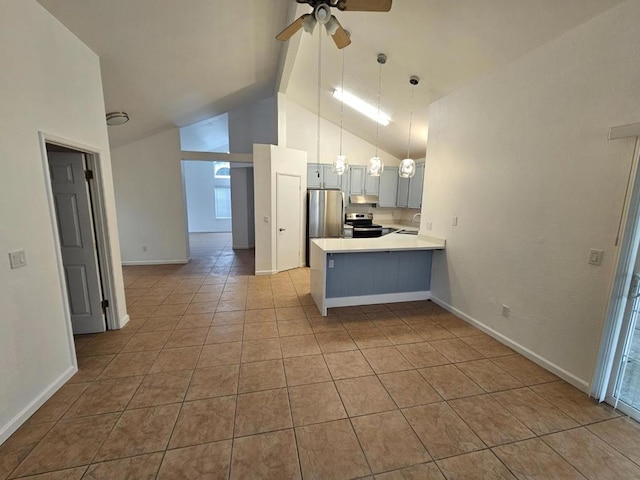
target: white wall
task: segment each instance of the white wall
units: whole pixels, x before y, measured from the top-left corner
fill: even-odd
[[[75,355],[68,327],[57,264],[54,233],[45,187],[45,177],[38,135],[41,131],[98,149],[103,173],[107,223],[111,244],[112,267],[116,282],[116,303],[121,315],[126,315],[118,241],[118,236],[103,95],[98,57],[38,4],[30,0],[3,0],[0,18],[0,62],[3,66],[0,76],[0,104],[4,113],[0,118],[0,157],[4,173],[0,177],[0,251],[3,257],[0,267],[0,444],[75,371]],[[20,248],[25,250],[28,264],[25,268],[10,271],[6,252]]]
[[[607,141],[608,127],[640,122],[640,1],[634,0],[614,8],[524,56],[512,64],[431,105],[421,232],[447,238],[447,252],[435,256],[431,291],[436,298],[520,346],[537,359],[584,389],[591,380],[616,255],[614,244],[634,143],[630,140]],[[589,248],[605,249],[603,266],[587,265]],[[511,307],[510,319],[501,316],[502,303]],[[427,221],[433,222],[433,231],[425,232]],[[458,216],[458,227],[452,227],[452,216]]]
[[[284,96],[280,96],[281,102],[280,107],[286,109],[286,131],[287,147],[308,152],[308,163],[317,163],[317,115]],[[375,146],[350,132],[343,130],[343,152],[348,158],[349,163],[355,165],[366,165],[375,152]],[[339,153],[340,141],[340,130],[339,126],[322,118],[320,128],[320,163],[331,163]],[[385,165],[396,166],[400,164],[400,159],[381,149],[378,149],[378,154],[383,160]]]
[[[181,168],[181,155],[178,129],[171,129],[115,149],[111,152],[113,164],[113,170],[122,257],[122,261],[129,264],[186,263],[189,257],[188,242],[186,231],[186,213]],[[143,246],[147,246],[147,251],[143,252]]]
[[[191,125],[180,128],[180,140],[181,150],[186,151],[209,152],[214,152],[229,153],[229,133],[228,114],[224,113],[215,117],[209,118]]]
[[[232,216],[232,244],[234,249],[246,249],[255,247],[255,226],[254,203],[254,183],[253,166],[232,166],[231,174]]]
[[[275,144],[277,141],[277,121],[276,102],[274,97],[269,97],[252,104],[232,110],[228,111],[229,135],[229,151],[232,153],[243,153],[248,154],[253,153],[253,144]]]
[[[230,188],[230,179],[214,178],[214,162],[198,161],[182,161],[182,168],[184,179],[188,225],[188,231],[196,233],[209,232],[231,232],[232,219],[217,219],[215,209],[216,205],[214,192],[216,186]]]
[[[301,176],[301,185],[306,185],[306,166],[307,160],[305,152],[274,145],[266,145],[256,144],[253,149],[254,161],[255,249],[255,256],[256,274],[271,274],[277,272],[276,255],[276,239],[277,235],[276,214],[276,180],[278,172]],[[305,190],[301,188],[300,201],[303,206],[301,213],[301,250],[300,266],[304,265],[305,211]]]

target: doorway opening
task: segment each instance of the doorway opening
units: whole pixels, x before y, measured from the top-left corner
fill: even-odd
[[[41,140],[52,224],[54,229],[61,288],[66,312],[70,322],[70,331],[73,335],[102,333],[109,329],[119,329],[119,321],[116,314],[112,271],[110,265],[110,253],[102,187],[102,175],[98,154],[65,141],[61,141],[41,133]]]

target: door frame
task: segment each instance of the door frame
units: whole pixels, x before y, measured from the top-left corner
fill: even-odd
[[[299,180],[299,197],[302,197],[303,185],[303,179],[302,175],[299,175],[282,172],[276,172],[275,199],[275,209],[274,207],[275,215],[273,216],[275,219],[273,230],[273,234],[275,237],[275,243],[272,252],[274,252],[275,264],[275,272],[277,273],[281,271],[278,267],[278,230],[279,220],[277,215],[278,209],[278,178],[281,176],[286,176],[296,178]],[[300,205],[299,216],[299,230],[300,234],[298,236],[298,266],[294,268],[299,268],[305,265],[303,246],[304,246],[305,228],[305,220],[303,211],[307,208],[306,207],[303,201]]]
[[[104,190],[104,174],[101,161],[102,155],[101,149],[69,139],[39,131],[39,139],[45,184],[45,188],[53,236],[60,288],[63,306],[74,364],[77,368],[69,302],[64,270],[56,213],[49,169],[49,163],[46,144],[53,144],[75,150],[84,154],[87,168],[93,171],[93,188],[88,189],[92,222],[95,234],[96,244],[97,261],[104,299],[110,303],[105,312],[107,329],[114,330],[121,328],[120,319],[120,314],[116,300],[115,278],[112,266],[111,244],[105,207]]]
[[[616,403],[615,399],[610,395],[610,387],[613,383],[613,376],[619,370],[623,345],[621,338],[625,321],[624,315],[627,307],[628,293],[631,286],[633,271],[640,244],[640,123],[636,124],[610,128],[608,139],[613,140],[631,137],[635,137],[635,143],[623,208],[621,215],[617,241],[619,246],[614,264],[615,270],[610,292],[600,344],[591,385],[590,394],[600,402],[604,401]]]

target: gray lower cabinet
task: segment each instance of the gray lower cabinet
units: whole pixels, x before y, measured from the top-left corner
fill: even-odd
[[[378,207],[396,207],[398,186],[398,167],[385,167],[385,168],[382,174],[379,178],[379,192],[378,196],[379,198]]]
[[[432,255],[432,250],[421,250],[411,251],[398,251],[337,253],[328,253],[326,257],[326,298],[352,297],[417,292],[426,292],[430,290]]]

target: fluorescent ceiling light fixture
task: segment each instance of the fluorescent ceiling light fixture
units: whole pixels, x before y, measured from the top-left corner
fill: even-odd
[[[390,117],[382,111],[378,111],[377,107],[368,103],[367,102],[352,94],[337,87],[333,92],[333,97],[371,119],[386,127],[390,122]]]

